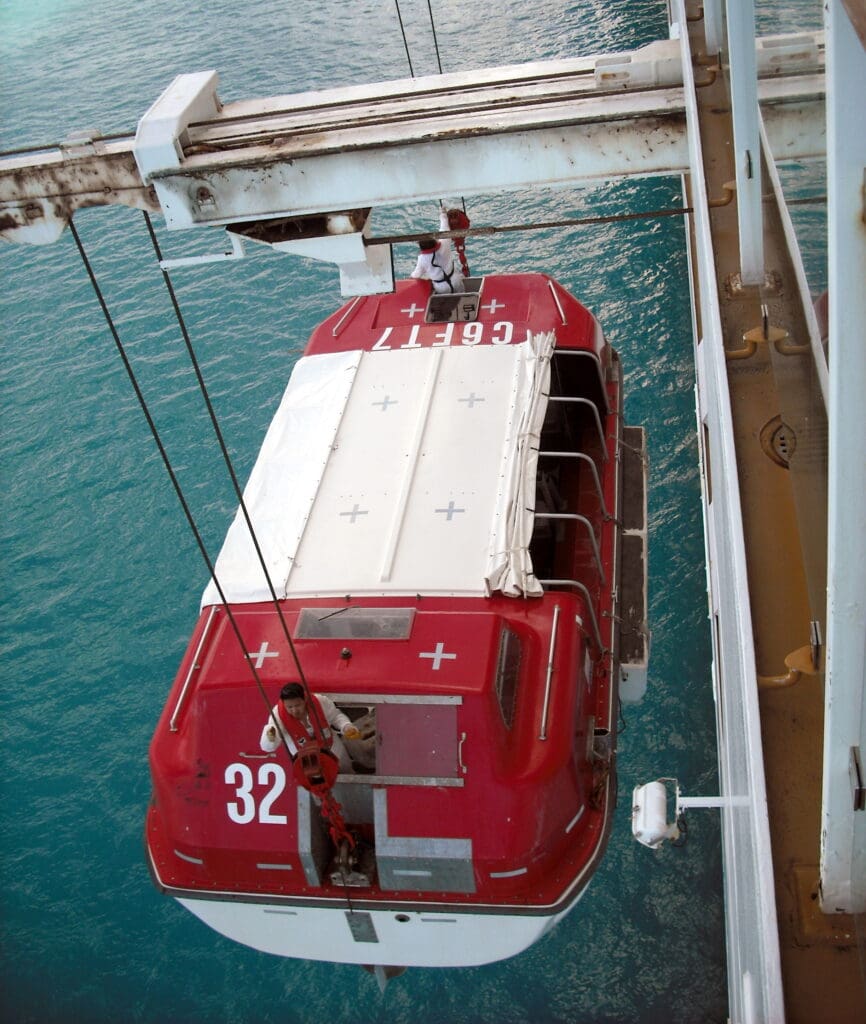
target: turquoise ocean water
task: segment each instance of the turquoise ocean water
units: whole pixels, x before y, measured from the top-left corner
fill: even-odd
[[[253,952],[221,938],[150,886],[141,836],[149,792],[147,745],[195,619],[205,573],[68,234],[50,248],[1,247],[0,514],[3,681],[0,691],[0,872],[2,883],[0,1014],[7,1021],[272,1022],[720,1022],[727,1019],[721,860],[716,812],[692,813],[688,846],[651,852],[633,843],[628,822],[632,786],[663,775],[676,775],[688,793],[711,794],[717,785],[693,392],[692,340],[682,222],[675,218],[470,241],[473,272],[547,271],[598,314],[626,366],[626,417],[649,431],[652,664],[648,699],[626,711],[619,747],[620,802],[609,852],[584,899],[566,921],[527,953],[506,963],[462,971],[411,970],[382,994],[358,968],[282,960]],[[81,0],[6,0],[0,11],[0,148],[57,142],[74,128],[126,133],[177,72],[215,68],[223,101],[404,77],[409,69],[391,0],[212,3],[201,6],[168,0],[133,6],[110,0],[97,7]],[[299,350],[314,325],[340,304],[337,273],[325,265],[252,252],[245,261],[176,272],[174,284],[240,476],[245,479]],[[81,212],[76,221],[210,550],[216,552],[235,506],[139,213],[116,209]],[[663,3],[492,1],[482,7],[440,0],[432,6],[445,71],[632,48],[667,33]],[[506,223],[672,207],[679,199],[679,182],[673,179],[469,200],[474,223]],[[437,71],[426,1],[401,0],[415,74]],[[422,230],[435,222],[436,209],[421,207],[377,215],[376,230]],[[166,256],[221,249],[222,238],[160,233]],[[799,21],[780,3],[763,12],[765,32],[817,23],[813,4]],[[414,263],[411,247],[396,248],[395,259],[404,276]]]

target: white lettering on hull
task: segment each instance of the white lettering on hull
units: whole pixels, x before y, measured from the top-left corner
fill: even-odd
[[[470,322],[459,324],[452,322],[446,324],[442,330],[422,333],[422,325],[413,325],[407,329],[403,329],[390,326],[386,327],[371,347],[372,351],[429,347],[474,346],[485,343],[495,345],[507,345],[512,343],[514,336],[514,323],[507,321],[500,321],[492,324],[477,322]],[[527,338],[531,335],[527,329]]]
[[[229,819],[238,824],[247,824],[254,820],[258,809],[258,821],[263,824],[287,824],[287,815],[273,813],[271,807],[285,789],[286,777],[283,767],[276,763],[269,763],[259,766],[257,782],[261,786],[266,786],[271,783],[270,787],[257,803],[253,793],[253,774],[248,765],[241,763],[234,763],[226,767],[224,777],[226,783],[235,787],[236,801],[227,802],[226,807]]]

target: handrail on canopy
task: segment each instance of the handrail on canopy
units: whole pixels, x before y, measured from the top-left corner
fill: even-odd
[[[610,405],[604,382],[604,375],[598,355],[594,352],[585,350],[565,349],[557,349],[555,353],[555,359],[562,357],[580,357],[591,360],[594,364],[598,380],[600,398],[604,405],[604,411],[606,415],[610,412]]]
[[[600,557],[598,545],[592,526],[587,518],[583,515],[572,513],[543,513],[535,512],[535,518],[539,519],[572,520],[581,523],[586,526],[588,534],[592,543],[593,551],[595,560],[600,576],[603,585],[606,585],[607,581]]]
[[[593,638],[601,655],[605,649],[602,643],[598,625],[590,594],[585,584],[580,581],[572,579],[542,579],[538,581],[544,588],[553,587],[574,587],[580,592],[584,599],[592,624]]]
[[[571,458],[586,461],[590,466],[596,489],[600,502],[603,515],[608,519],[608,514],[597,468],[593,460],[588,454],[580,452],[558,451],[542,451],[537,452],[540,457]]]
[[[598,409],[595,403],[589,399],[580,397],[556,396],[552,395],[549,398],[549,402],[566,402],[586,405],[590,407],[593,413],[596,425],[600,443],[603,461],[608,461],[608,455],[605,443],[604,434]]]

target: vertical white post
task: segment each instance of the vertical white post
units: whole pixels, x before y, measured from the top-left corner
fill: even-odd
[[[866,315],[866,140],[862,107],[866,94],[866,53],[840,0],[830,0],[826,17],[827,71],[827,149],[830,372],[827,643],[821,861],[822,904],[824,911],[866,912],[866,810],[854,811],[853,785],[849,772],[852,747],[860,746],[861,762],[866,762],[866,513],[866,464],[860,443],[866,432],[866,347],[863,334]]]
[[[757,96],[757,72],[755,48],[754,0],[738,0],[727,5],[727,23],[734,139],[740,255],[740,271],[743,284],[756,285],[763,283],[764,273],[762,200],[761,195],[761,154],[759,136],[759,116]]]
[[[707,56],[713,56],[717,54],[723,49],[724,27],[722,0],[704,0],[703,8],[704,12],[704,28],[706,43],[706,50]]]

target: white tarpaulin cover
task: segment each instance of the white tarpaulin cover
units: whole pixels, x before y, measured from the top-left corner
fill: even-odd
[[[486,573],[489,589],[513,596],[542,593],[542,588],[534,576],[528,550],[534,523],[536,470],[540,435],[546,412],[550,378],[550,361],[555,339],[553,331],[542,334],[531,335],[523,345],[521,378],[517,382],[516,419],[506,436],[502,464],[502,486],[498,492],[491,537],[490,555]]]
[[[532,530],[538,438],[545,413],[554,335],[550,332],[513,345],[414,348],[311,356],[298,361],[246,487],[245,499],[277,596],[432,594],[473,596],[498,590],[513,595],[541,593],[531,569],[528,546]],[[216,574],[229,602],[245,603],[270,600],[270,593],[241,512],[237,513],[216,564]],[[203,606],[220,602],[212,581],[203,594]]]

